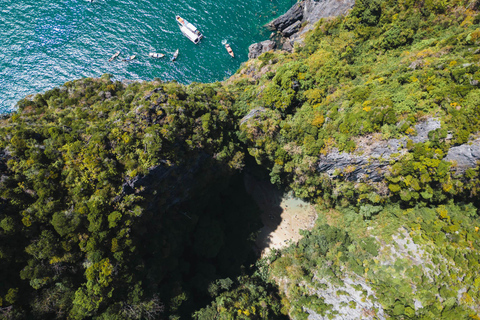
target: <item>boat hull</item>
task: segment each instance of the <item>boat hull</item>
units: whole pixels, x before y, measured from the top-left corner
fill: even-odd
[[[225,44],[225,47],[227,51],[231,57],[234,57],[234,53],[230,46],[228,45],[230,44]]]
[[[166,55],[159,53],[149,53],[149,57],[156,58],[162,58]]]

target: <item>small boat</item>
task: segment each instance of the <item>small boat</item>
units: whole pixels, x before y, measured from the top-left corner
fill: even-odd
[[[176,17],[176,21],[178,22],[181,32],[189,39],[195,44],[198,44],[199,42],[203,37],[202,33],[193,25],[184,19],[177,15]]]
[[[112,55],[110,59],[107,61],[111,62],[119,56],[120,52],[121,51],[117,51],[116,53]]]
[[[136,55],[133,55],[124,59],[122,59],[122,61],[127,62],[134,60],[136,57]]]
[[[234,57],[234,53],[229,44],[225,44],[225,47],[227,51],[230,55],[232,57]]]
[[[156,58],[163,58],[165,55],[161,53],[149,53],[149,57]]]
[[[177,58],[179,53],[179,49],[177,49],[173,55],[171,59],[171,61],[175,61]]]

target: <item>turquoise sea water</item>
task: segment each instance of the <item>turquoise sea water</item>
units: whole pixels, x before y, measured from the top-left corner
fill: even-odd
[[[16,102],[27,95],[45,91],[68,81],[84,77],[98,77],[105,73],[113,74],[115,80],[151,80],[156,77],[166,81],[176,80],[182,83],[220,81],[233,74],[243,62],[247,60],[248,46],[253,43],[267,39],[270,32],[261,26],[287,11],[294,1],[290,0],[141,0],[96,0],[92,3],[85,0],[0,0],[0,114],[13,110]],[[196,26],[206,36],[197,46],[181,34],[175,20],[176,13]],[[115,51],[121,51],[120,59],[135,54],[137,58],[134,62],[107,61]],[[221,43],[225,38],[235,52],[235,58],[230,57]],[[148,57],[148,52],[166,53],[165,59],[153,59]],[[177,48],[181,51],[176,62],[170,62],[170,57]]]

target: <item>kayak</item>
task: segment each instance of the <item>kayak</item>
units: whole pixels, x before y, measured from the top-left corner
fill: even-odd
[[[112,55],[110,59],[108,61],[110,62],[117,58],[119,56],[120,52],[121,51],[117,51],[116,53]]]
[[[173,55],[171,59],[171,61],[175,61],[177,58],[179,53],[179,49],[177,49]]]

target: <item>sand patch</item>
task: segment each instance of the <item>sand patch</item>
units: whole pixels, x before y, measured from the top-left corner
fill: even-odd
[[[269,252],[272,248],[279,249],[288,245],[290,241],[296,242],[302,237],[299,232],[301,230],[310,230],[313,228],[317,215],[316,211],[313,206],[302,200],[295,198],[290,194],[286,194],[279,190],[268,181],[259,181],[249,174],[245,174],[244,182],[247,191],[253,198],[262,211],[261,218],[264,226],[261,230],[256,241],[256,249],[259,254],[263,256]]]

